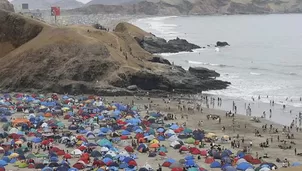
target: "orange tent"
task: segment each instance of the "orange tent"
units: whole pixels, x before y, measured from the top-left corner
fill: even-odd
[[[25,124],[30,125],[30,121],[27,119],[22,118],[18,118],[12,121],[12,125],[15,126],[22,123]]]
[[[52,114],[50,113],[46,113],[45,112],[44,117],[52,117]]]
[[[149,148],[159,148],[161,146],[157,143],[152,143],[154,144],[150,144]]]

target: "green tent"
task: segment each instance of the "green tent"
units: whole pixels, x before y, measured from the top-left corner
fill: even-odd
[[[39,154],[35,155],[37,158],[45,158],[49,157],[45,154]]]
[[[106,146],[112,146],[112,143],[107,139],[102,139],[98,141],[97,140],[97,144],[101,146],[101,147]]]
[[[37,157],[33,154],[31,153],[27,155],[26,158],[27,159],[32,159]]]
[[[183,132],[186,134],[189,134],[193,132],[193,130],[188,128],[185,128]]]
[[[28,166],[28,164],[24,162],[21,163],[17,166],[20,168],[27,168]]]
[[[131,109],[131,110],[136,111],[138,110],[137,106],[133,106]]]
[[[194,144],[195,143],[195,139],[191,137],[185,140],[185,142],[189,144]]]

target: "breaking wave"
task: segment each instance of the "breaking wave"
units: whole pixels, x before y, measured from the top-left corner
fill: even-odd
[[[232,66],[231,66],[223,64],[217,64],[207,63],[196,61],[185,60],[185,62],[190,63],[188,64],[202,65],[212,66],[223,67],[234,67]]]

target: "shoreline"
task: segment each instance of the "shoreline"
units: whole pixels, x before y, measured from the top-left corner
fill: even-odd
[[[191,128],[198,128],[198,121],[202,120],[203,122],[202,128],[208,132],[213,132],[219,137],[224,135],[228,135],[231,137],[236,137],[238,133],[241,138],[245,139],[245,143],[241,144],[248,144],[250,140],[254,143],[253,148],[251,155],[256,156],[256,151],[260,157],[266,153],[271,157],[265,161],[269,162],[276,163],[276,158],[274,157],[283,156],[280,154],[286,154],[286,158],[292,162],[297,161],[302,161],[302,159],[290,154],[294,154],[293,151],[284,153],[284,150],[280,150],[276,144],[277,135],[281,137],[280,140],[286,134],[282,132],[283,125],[264,119],[260,119],[262,123],[258,123],[251,121],[250,117],[246,116],[243,114],[235,114],[235,124],[232,124],[232,119],[225,116],[226,111],[218,108],[202,108],[204,109],[202,114],[196,111],[194,113],[187,111],[182,111],[177,110],[175,100],[171,100],[171,104],[167,104],[163,103],[163,99],[168,100],[168,98],[152,98],[155,107],[154,108],[155,111],[160,111],[164,113],[172,113],[178,116],[178,120],[180,123],[187,122],[187,126]],[[128,98],[129,104],[132,98],[137,100],[134,100],[135,104],[146,104],[147,100],[147,97],[107,97],[108,99],[113,100],[117,100]],[[274,130],[276,127],[279,131],[279,134],[270,133],[266,132],[262,132],[262,125],[273,125]],[[272,145],[268,148],[263,148],[259,147],[259,143],[263,142],[267,139],[273,139]],[[222,119],[221,124],[216,120],[210,121],[206,119],[206,115],[210,115],[219,115]],[[296,141],[302,139],[302,133],[294,131],[293,129],[296,139],[293,140],[297,143]],[[257,137],[253,134],[255,129],[261,132],[262,137]],[[184,113],[189,115],[188,120],[184,119],[179,120]],[[205,165],[201,166],[208,169],[211,171],[216,171],[216,169],[209,168]],[[228,144],[221,144],[226,148],[232,149]],[[191,101],[195,100],[187,100],[190,98],[182,98],[184,102]],[[302,144],[300,145],[296,145],[296,148],[301,150]],[[226,127],[225,131],[221,130],[222,126]],[[281,164],[280,162],[277,168],[280,168]],[[170,98],[174,99],[172,95]],[[171,107],[170,110],[167,108]]]

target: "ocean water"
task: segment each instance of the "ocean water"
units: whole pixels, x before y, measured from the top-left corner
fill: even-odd
[[[202,49],[198,49],[191,53],[185,52],[174,54],[161,54],[167,59],[187,69],[191,66],[200,66],[215,70],[222,75],[219,79],[228,81],[232,83],[228,89],[216,91],[210,91],[205,93],[213,95],[222,96],[231,102],[234,101],[241,104],[239,108],[239,112],[245,113],[244,104],[251,103],[254,107],[255,115],[260,116],[265,109],[267,114],[270,107],[269,102],[274,100],[276,105],[273,110],[281,116],[272,116],[274,121],[284,124],[290,123],[302,109],[302,103],[300,100],[302,93],[302,14],[284,14],[282,15],[249,15],[227,16],[192,16],[178,17],[174,16],[166,17],[144,18],[131,22],[145,30],[165,39],[184,38],[193,43],[206,48]],[[226,41],[232,46],[219,49],[218,53],[214,46],[217,41]],[[286,105],[286,109],[282,110],[282,105]],[[252,101],[253,96],[257,101]],[[211,44],[211,48],[206,46]],[[231,108],[227,106],[223,109]]]

